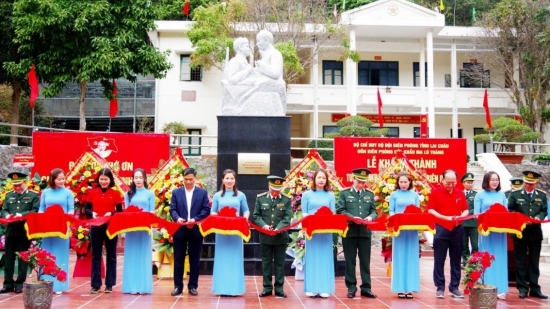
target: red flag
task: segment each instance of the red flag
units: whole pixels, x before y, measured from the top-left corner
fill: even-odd
[[[486,121],[488,126],[489,131],[492,127],[492,124],[490,114],[488,103],[488,92],[486,88],[485,91],[483,103],[483,106],[485,110],[486,117]]]
[[[379,123],[379,128],[382,129],[384,124],[383,122],[382,107],[382,100],[380,95],[379,88],[377,88],[377,93],[378,105]]]
[[[427,115],[425,114],[421,114],[420,119],[420,137],[425,138],[429,137],[428,136],[428,128]]]
[[[110,102],[109,116],[112,118],[116,117],[116,116],[118,112],[118,99],[117,95],[118,89],[115,80],[113,80],[113,85],[112,96]]]
[[[30,96],[29,105],[32,110],[34,108],[34,104],[36,100],[39,95],[39,86],[38,81],[35,70],[34,64],[32,64],[31,68],[28,74],[28,78],[30,90]]]
[[[190,2],[188,1],[186,1],[183,8],[183,12],[184,16],[189,16],[190,8]]]

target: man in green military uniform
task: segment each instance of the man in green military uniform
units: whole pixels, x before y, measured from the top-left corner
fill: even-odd
[[[354,298],[357,290],[356,267],[356,261],[357,253],[359,256],[360,270],[362,283],[360,287],[360,295],[370,298],[377,298],[371,289],[370,263],[371,249],[371,242],[372,232],[364,225],[349,222],[347,235],[342,240],[346,264],[345,273],[345,283],[348,290],[347,297]],[[377,215],[374,203],[374,193],[364,187],[371,171],[363,167],[352,171],[354,177],[353,186],[341,191],[336,208],[337,214],[344,214],[351,217],[363,219],[369,221],[376,219]]]
[[[268,176],[269,191],[259,194],[256,199],[253,217],[256,224],[266,230],[272,231],[276,231],[289,225],[292,215],[291,199],[287,196],[280,193],[283,187],[284,178],[276,176]],[[284,280],[284,266],[289,236],[287,231],[279,233],[273,236],[264,234],[260,231],[259,236],[262,259],[263,283],[263,290],[258,297],[264,297],[272,295],[273,291],[272,274],[272,263],[274,264],[275,272],[275,280],[274,287],[276,296],[286,298],[283,288]]]
[[[463,266],[466,264],[468,259],[470,255],[478,251],[478,231],[477,227],[478,225],[477,219],[473,218],[463,222],[464,232],[464,247],[462,256]],[[463,183],[464,191],[468,205],[469,215],[473,215],[474,209],[474,199],[477,192],[473,190],[473,186],[474,176],[472,173],[467,173],[462,177],[461,182]],[[470,253],[470,251],[470,244],[472,249]]]
[[[540,275],[539,262],[543,236],[541,224],[532,224],[528,224],[522,232],[522,238],[512,235],[514,246],[514,252],[516,264],[516,282],[519,293],[519,298],[526,298],[527,295],[542,299],[549,298],[541,292],[541,288],[538,281]],[[524,171],[523,174],[524,185],[522,190],[513,192],[509,195],[508,202],[508,207],[509,211],[519,212],[536,220],[543,220],[547,215],[547,197],[545,192],[535,189],[541,177],[541,174],[531,171]],[[528,267],[526,262],[527,254],[529,254]]]
[[[510,193],[520,190],[523,188],[523,184],[524,182],[522,177],[512,177],[511,179],[510,177],[511,186],[511,190],[506,191],[505,194],[506,198],[509,198]]]
[[[18,221],[9,224],[6,229],[5,252],[4,283],[0,293],[7,293],[13,291],[16,293],[22,293],[22,283],[26,280],[27,270],[27,264],[20,260],[18,262],[18,276],[16,281],[13,280],[16,252],[28,250],[30,243],[26,235],[24,225],[24,221]],[[25,183],[27,179],[27,175],[22,173],[11,173],[7,175],[11,180],[14,190],[7,193],[0,214],[2,218],[20,217],[32,212],[37,212],[39,208],[39,198],[38,193],[28,190]]]

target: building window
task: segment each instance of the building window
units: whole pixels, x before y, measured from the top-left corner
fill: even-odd
[[[180,58],[180,81],[201,81],[202,79],[202,66],[200,66],[194,69],[190,67],[191,57],[188,55],[181,55]]]
[[[323,85],[343,85],[343,62],[337,61],[323,60],[322,64],[323,68]]]
[[[328,133],[338,133],[339,131],[339,130],[338,126],[330,126],[326,125],[324,126],[323,127],[323,137]]]
[[[182,137],[183,141],[187,140],[187,145],[197,145],[195,146],[186,146],[182,147],[183,152],[184,156],[200,156],[201,154],[201,147],[196,147],[201,145],[202,141],[201,134],[202,136],[202,130],[200,129],[188,129],[187,134],[193,136],[186,137]],[[183,144],[181,140],[180,143],[182,143]]]
[[[490,70],[484,70],[483,64],[477,63],[463,63],[463,69],[460,70],[460,88],[490,88]]]
[[[358,65],[358,85],[368,85],[372,86],[376,85],[383,86],[398,86],[398,72],[399,74],[398,66],[398,62],[394,61],[361,61]]]
[[[384,127],[384,129],[389,129],[388,134],[386,137],[399,137],[399,127]],[[381,129],[378,127],[370,127],[369,130],[371,131],[375,131]]]
[[[420,132],[420,127],[414,127],[413,130],[413,137],[416,138],[420,138],[421,134],[420,135],[421,130]]]
[[[413,68],[414,86],[416,87],[420,87],[420,77],[419,62],[413,62]],[[425,72],[425,85],[427,88],[427,80],[428,76],[427,71],[427,62],[425,62],[424,70]]]
[[[462,130],[460,127],[458,130],[458,138],[462,138]],[[453,131],[451,127],[450,132],[450,137],[453,138]]]

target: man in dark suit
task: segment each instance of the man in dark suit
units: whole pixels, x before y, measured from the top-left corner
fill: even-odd
[[[516,265],[516,282],[519,293],[519,298],[526,298],[528,294],[532,297],[543,299],[549,298],[541,292],[541,287],[538,282],[540,274],[539,263],[543,237],[542,229],[540,224],[533,223],[527,225],[522,232],[522,238],[512,235]],[[524,184],[523,189],[510,193],[508,200],[508,209],[512,212],[518,212],[537,220],[544,220],[548,213],[547,204],[547,196],[545,192],[541,190],[537,190],[536,187],[542,175],[531,171],[524,171],[523,175]],[[529,259],[527,264],[527,254]]]
[[[184,260],[187,251],[189,256],[190,272],[188,286],[188,293],[192,295],[198,295],[197,289],[198,283],[200,257],[202,249],[203,238],[199,230],[198,225],[181,226],[173,236],[174,252],[174,282],[175,288],[170,295],[175,296],[182,295],[183,287]],[[170,213],[173,220],[179,223],[190,222],[197,222],[205,219],[210,213],[210,204],[206,190],[195,186],[196,178],[196,171],[192,168],[187,168],[183,171],[184,187],[173,190],[170,207]]]
[[[27,273],[27,265],[20,258],[18,262],[18,274],[16,282],[13,280],[14,268],[16,256],[16,252],[28,250],[30,244],[24,226],[25,221],[18,221],[8,224],[6,231],[5,250],[6,259],[5,257],[4,280],[3,287],[0,291],[0,293],[7,293],[13,291],[16,293],[22,293],[22,284],[25,282]],[[28,214],[32,212],[37,212],[39,208],[39,198],[38,193],[27,189],[26,187],[27,175],[22,173],[10,173],[8,176],[11,180],[13,191],[8,192],[4,201],[0,215],[3,218],[20,217]]]
[[[348,226],[348,231],[346,237],[342,239],[343,246],[346,265],[345,270],[345,283],[348,290],[347,297],[354,298],[357,290],[356,267],[357,254],[359,256],[360,271],[362,282],[360,289],[360,295],[370,298],[377,298],[371,289],[370,261],[371,255],[371,245],[372,231],[368,229],[365,225],[350,222]],[[339,197],[336,207],[336,212],[351,217],[362,219],[368,221],[372,221],[377,218],[377,213],[374,204],[374,193],[365,187],[370,170],[364,168],[360,168],[352,171],[354,178],[352,187],[341,191]]]
[[[292,215],[291,199],[287,196],[280,193],[283,187],[284,178],[276,176],[268,176],[269,192],[265,192],[257,195],[253,216],[256,223],[265,230],[276,231],[289,225]],[[285,298],[288,296],[283,292],[284,276],[284,265],[289,237],[287,231],[271,236],[260,232],[259,236],[262,259],[263,281],[263,290],[258,297],[264,297],[272,295],[273,291],[272,274],[272,263],[275,267],[275,296]]]

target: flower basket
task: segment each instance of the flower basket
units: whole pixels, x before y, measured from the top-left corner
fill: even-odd
[[[470,308],[475,309],[496,309],[497,305],[497,288],[493,286],[489,286],[485,285],[486,286],[477,286],[470,290],[469,303]]]
[[[485,251],[480,251],[472,254],[469,258],[464,268],[465,272],[462,282],[465,288],[465,294],[470,294],[469,301],[470,308],[477,309],[496,309],[497,305],[497,287],[486,285],[484,283],[484,278],[485,270],[490,267],[495,258],[494,256]]]
[[[23,297],[24,305],[25,309],[47,309],[51,308],[53,295],[53,281],[34,281],[32,282],[23,282]]]

